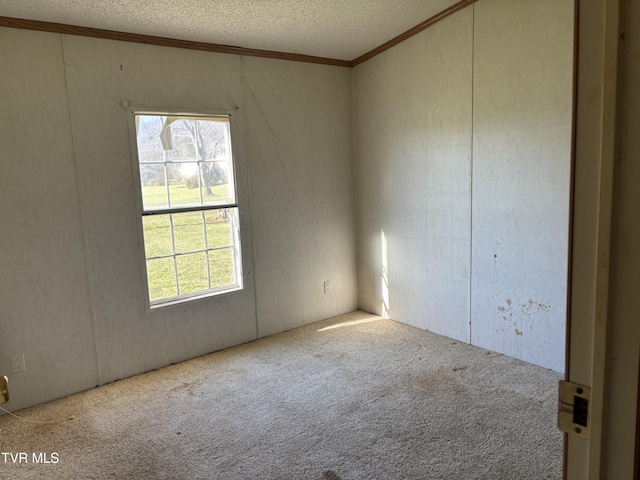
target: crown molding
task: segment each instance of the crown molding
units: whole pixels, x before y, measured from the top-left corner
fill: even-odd
[[[256,49],[177,39],[94,28],[42,21],[0,16],[0,27],[4,27],[44,32],[79,36],[137,43],[152,45],[220,53],[276,59],[352,68],[399,44],[424,30],[450,15],[474,3],[479,0],[462,0],[376,48],[353,60],[345,60],[290,53]]]

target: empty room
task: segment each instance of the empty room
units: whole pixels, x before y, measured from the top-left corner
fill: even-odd
[[[633,293],[638,284],[637,166],[633,162],[637,108],[639,8],[624,0],[263,1],[50,1],[0,2],[0,166],[0,444],[1,478],[268,478],[313,479],[416,478],[630,478],[635,474],[639,328],[633,320]]]

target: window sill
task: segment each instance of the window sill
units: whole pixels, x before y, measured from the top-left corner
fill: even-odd
[[[205,292],[193,294],[187,294],[180,296],[174,297],[164,300],[155,301],[150,303],[150,310],[155,310],[166,307],[180,305],[211,297],[218,296],[243,290],[242,285],[234,285],[236,286],[222,287],[218,288],[220,289],[208,290]]]

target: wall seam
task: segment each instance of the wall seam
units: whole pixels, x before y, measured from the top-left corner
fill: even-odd
[[[469,344],[473,344],[472,337],[472,296],[473,274],[473,178],[474,150],[474,124],[475,78],[475,2],[471,7],[472,11],[471,46],[471,124],[470,147],[469,193],[469,206],[470,210],[469,221],[469,232],[470,236],[469,249]]]
[[[76,140],[74,132],[70,102],[70,94],[68,80],[64,41],[63,42],[64,35],[60,33],[60,40],[65,84],[67,107],[71,139],[71,145],[74,165],[78,195],[78,200],[83,240],[85,262],[88,279],[88,283],[93,336],[95,357],[95,364],[97,379],[97,385],[102,385],[102,371],[99,358],[97,345],[98,345],[96,329],[97,324],[95,298],[95,292],[90,257],[89,239],[86,221],[86,211],[82,196],[81,189],[80,176],[76,151]]]
[[[255,312],[254,317],[255,321],[256,339],[260,339],[258,300],[258,274],[257,270],[258,262],[258,248],[256,239],[254,233],[253,214],[254,212],[252,204],[253,192],[253,186],[250,173],[248,156],[247,139],[248,134],[247,115],[242,114],[243,128],[243,136],[242,140],[244,144],[244,165],[247,182],[247,188],[248,204],[250,219],[251,230],[252,262],[252,275],[254,298],[254,308]],[[240,60],[241,94],[242,104],[242,109],[245,110],[247,106],[245,92],[245,88],[247,88],[247,84],[245,76],[245,57],[241,55]]]
[[[355,227],[355,247],[356,277],[356,303],[358,311],[363,309],[362,282],[360,273],[361,257],[360,240],[361,236],[360,207],[360,193],[359,172],[358,153],[359,155],[357,132],[357,100],[356,77],[355,70],[356,66],[351,69],[351,109],[352,119],[351,123],[352,129],[352,162],[354,198],[353,207]]]

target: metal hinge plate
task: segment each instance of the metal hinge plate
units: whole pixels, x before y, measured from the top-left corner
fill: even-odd
[[[584,438],[589,438],[590,430],[590,424],[589,405],[591,394],[591,388],[567,381],[560,381],[559,388],[558,421],[558,426],[561,431]]]

